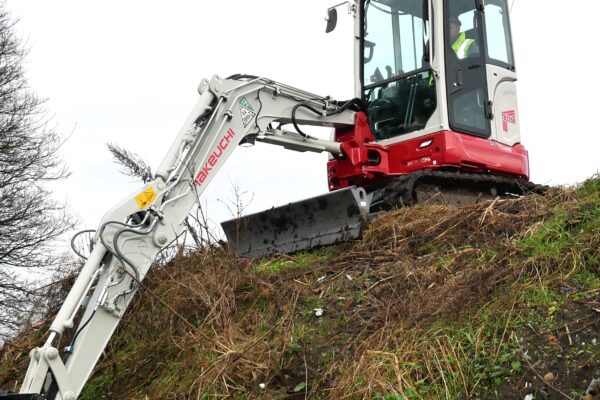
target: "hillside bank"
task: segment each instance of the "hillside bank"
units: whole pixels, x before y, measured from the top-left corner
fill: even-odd
[[[462,208],[427,204],[387,213],[372,224],[360,241],[307,253],[257,260],[236,259],[215,248],[181,255],[163,267],[152,270],[114,336],[81,397],[85,399],[247,399],[523,399],[530,393],[537,399],[582,399],[591,380],[600,375],[600,179],[596,176],[574,189],[551,189],[543,196],[533,194],[517,199],[491,201]],[[0,354],[0,388],[17,389],[28,363],[28,349],[41,343],[49,323],[43,321],[4,346]]]

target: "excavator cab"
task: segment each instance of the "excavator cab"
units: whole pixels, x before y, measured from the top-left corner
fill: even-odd
[[[394,176],[403,176],[417,171],[448,170],[516,177],[527,181],[529,176],[528,153],[521,144],[516,91],[516,76],[507,0],[360,0],[352,8],[355,18],[355,95],[364,102],[363,116],[358,113],[355,131],[337,130],[334,139],[344,143],[356,153],[364,152],[362,165],[347,157],[332,157],[328,165],[329,190],[335,190],[356,185],[369,189]]]
[[[390,144],[441,130],[447,130],[493,140],[512,147],[521,140],[517,122],[516,77],[510,29],[509,10],[507,0],[385,0],[363,0],[360,5],[359,48],[356,73],[360,78],[360,87],[355,91],[367,104],[367,119],[375,140]]]

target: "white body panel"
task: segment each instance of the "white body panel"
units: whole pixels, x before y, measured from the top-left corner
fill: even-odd
[[[500,143],[511,146],[521,142],[516,83],[517,79],[516,73],[505,68],[494,65],[488,64],[487,69],[488,96],[493,103],[493,111],[494,117],[492,121],[491,128],[492,132],[491,139]]]
[[[445,64],[444,39],[444,20],[438,17],[434,20],[433,27],[433,47],[431,65],[436,77],[435,81],[437,97],[437,107],[436,111],[428,123],[425,129],[430,128],[439,127],[439,130],[450,130],[448,115],[447,93],[445,74],[446,69]],[[430,20],[435,16],[444,15],[443,0],[430,0]]]

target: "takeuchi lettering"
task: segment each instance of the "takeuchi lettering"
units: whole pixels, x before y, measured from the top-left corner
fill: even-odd
[[[220,140],[217,145],[215,150],[209,155],[208,159],[201,169],[196,179],[196,184],[201,185],[205,182],[212,170],[218,162],[222,156],[225,150],[233,139],[236,133],[230,128],[224,136]]]

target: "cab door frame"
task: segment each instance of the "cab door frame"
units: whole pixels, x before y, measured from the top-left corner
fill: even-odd
[[[488,85],[488,77],[486,61],[485,38],[485,22],[482,0],[449,0],[444,2],[444,49],[446,72],[446,97],[448,104],[448,118],[450,128],[454,131],[484,138],[492,138],[492,126],[493,112]],[[474,36],[468,39],[473,39],[479,48],[479,54],[459,59],[452,47],[449,20],[451,15],[456,13],[456,6],[472,3],[474,12],[473,17],[473,28],[467,31]]]
[[[512,146],[520,142],[520,129],[516,87],[517,75],[515,66],[510,19],[510,13],[507,0],[489,0],[485,2],[484,19],[486,71],[487,75],[488,97],[492,102],[493,117],[491,129],[491,139],[506,145]]]

